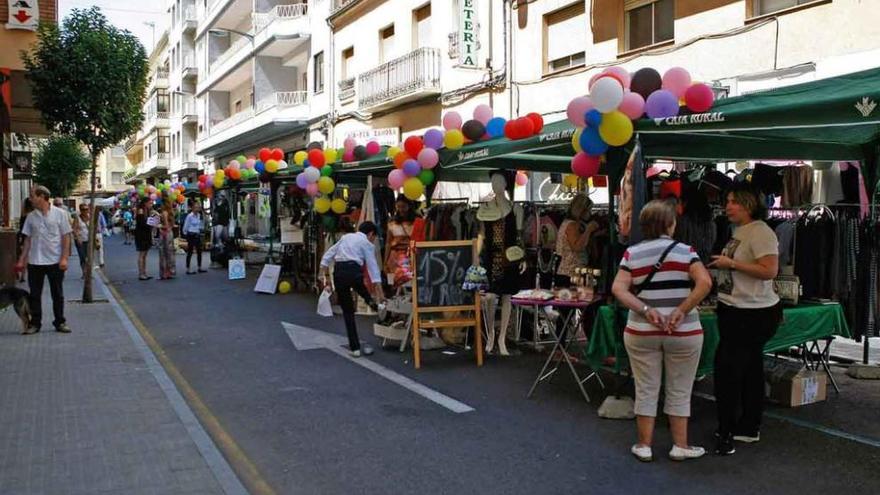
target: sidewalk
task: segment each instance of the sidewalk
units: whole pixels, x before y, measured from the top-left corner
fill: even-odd
[[[67,302],[65,312],[73,333],[69,335],[56,333],[51,326],[52,312],[47,286],[44,291],[44,323],[40,334],[21,336],[19,321],[11,310],[0,312],[0,494],[201,494],[246,493],[138,333],[95,272],[95,298],[102,301],[88,305],[75,302],[81,295],[80,269],[72,263],[64,287]]]

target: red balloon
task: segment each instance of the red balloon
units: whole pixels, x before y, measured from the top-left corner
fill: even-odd
[[[521,118],[517,119],[519,128],[519,135],[518,139],[523,139],[532,136],[535,132],[535,128],[533,123],[530,119],[526,117]]]
[[[408,152],[399,152],[394,158],[394,164],[397,169],[402,169],[404,162],[411,158]]]
[[[198,177],[198,181],[200,182],[204,182],[207,181],[207,176],[206,174],[202,174]]]
[[[516,139],[517,133],[517,127],[515,118],[507,121],[504,125],[504,133],[505,137],[512,140]]]
[[[541,115],[535,112],[528,113],[526,116],[532,123],[534,127],[534,134],[540,133],[544,125],[544,121]]]
[[[714,93],[708,85],[700,83],[696,83],[689,87],[686,91],[684,97],[686,105],[691,111],[699,113],[708,111],[712,107],[714,100]]]
[[[325,164],[325,157],[323,151],[318,149],[313,149],[308,152],[308,159],[311,165],[317,168],[322,168]]]
[[[594,176],[598,173],[600,165],[600,157],[587,155],[585,152],[578,152],[573,158],[571,164],[571,170],[576,175],[583,178],[588,178]]]
[[[279,148],[276,148],[271,151],[271,159],[278,161],[279,161],[283,160],[284,156],[284,154],[283,150]]]
[[[270,159],[271,159],[271,150],[267,148],[261,148],[258,154],[260,161],[263,161],[264,163]]]
[[[410,136],[405,140],[404,144],[404,148],[407,153],[408,154],[413,157],[417,156],[424,146],[422,138],[415,136]]]

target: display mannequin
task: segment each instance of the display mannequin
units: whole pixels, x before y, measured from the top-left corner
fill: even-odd
[[[498,335],[498,351],[503,356],[509,355],[506,345],[506,335],[512,310],[511,296],[518,291],[518,260],[510,260],[507,252],[508,248],[517,246],[517,222],[513,214],[512,193],[509,189],[513,182],[512,174],[507,171],[499,170],[491,173],[491,183],[494,197],[480,207],[477,212],[477,219],[481,221],[481,228],[478,242],[480,249],[482,266],[486,269],[489,286],[486,296],[486,321],[487,335],[486,352],[490,353],[494,350],[495,340],[495,312],[500,298],[501,308],[501,323]]]

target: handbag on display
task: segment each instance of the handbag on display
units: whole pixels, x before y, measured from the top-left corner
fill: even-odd
[[[798,303],[801,292],[801,285],[799,277],[796,275],[779,275],[774,279],[773,284],[774,290],[777,294],[784,305],[797,305]]]

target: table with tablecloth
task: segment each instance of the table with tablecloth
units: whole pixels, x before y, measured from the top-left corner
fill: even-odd
[[[850,338],[850,332],[841,307],[838,303],[805,303],[797,306],[784,308],[783,313],[784,319],[776,333],[765,345],[765,353],[771,353],[838,335]],[[613,304],[598,308],[588,347],[585,352],[587,360],[594,369],[598,369],[608,357],[616,358],[613,367],[616,373],[628,366],[627,354],[623,344],[622,330],[627,318],[627,309],[618,306],[616,316]],[[704,341],[698,371],[699,375],[710,374],[713,370],[715,352],[720,338],[717,317],[714,311],[700,311],[700,319],[704,332]]]

